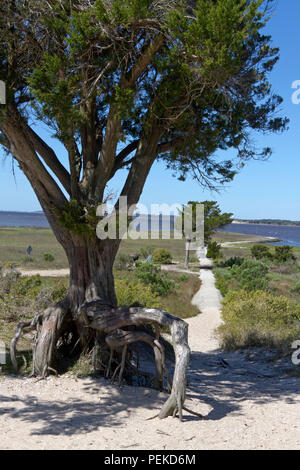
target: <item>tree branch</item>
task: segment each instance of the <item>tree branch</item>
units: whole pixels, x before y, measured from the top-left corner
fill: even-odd
[[[66,168],[60,162],[52,148],[49,147],[45,142],[31,127],[26,124],[26,130],[29,135],[33,145],[36,151],[42,158],[47,165],[53,172],[57,177],[69,195],[71,192],[70,175]]]
[[[24,126],[23,119],[16,110],[11,107],[8,110],[4,119],[0,124],[0,129],[9,141],[10,151],[18,162],[20,166],[29,180],[39,199],[42,199],[48,207],[54,206],[57,208],[63,207],[67,200],[59,186],[46,169],[37,155],[30,137],[26,131],[26,126]]]

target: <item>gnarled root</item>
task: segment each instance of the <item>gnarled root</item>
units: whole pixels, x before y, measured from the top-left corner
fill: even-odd
[[[142,341],[148,343],[153,348],[155,357],[156,376],[155,383],[155,388],[162,390],[163,388],[163,374],[165,371],[167,378],[169,388],[171,385],[169,375],[165,363],[164,347],[159,342],[158,337],[154,338],[145,332],[139,331],[125,331],[120,329],[116,329],[105,338],[106,343],[110,346],[111,353],[107,373],[106,377],[108,377],[110,370],[113,352],[116,348],[123,347],[121,364],[119,378],[119,385],[121,385],[122,378],[124,370],[127,348],[128,345],[138,341]],[[114,378],[116,370],[113,377]]]
[[[159,309],[151,309],[135,307],[130,308],[102,309],[95,301],[81,306],[90,322],[90,327],[108,334],[121,328],[134,325],[138,326],[148,324],[158,325],[170,328],[175,355],[175,368],[172,385],[171,394],[158,415],[161,420],[169,416],[175,416],[178,411],[180,420],[182,420],[182,410],[186,395],[187,370],[189,361],[190,351],[188,344],[188,326],[186,322],[169,314],[163,310]],[[133,332],[125,332],[129,335]]]
[[[35,343],[33,349],[33,367],[32,376],[37,376],[44,378],[49,370],[57,373],[52,366],[57,341],[61,333],[68,311],[68,304],[66,300],[64,300],[46,309],[45,313],[39,313],[34,317],[32,321],[24,322],[19,323],[16,334],[11,342],[10,351],[11,360],[14,368],[17,372],[18,368],[16,357],[16,350],[17,344],[23,330],[27,328],[27,331],[36,330],[35,339]]]
[[[69,312],[68,300],[64,300],[51,307],[47,308],[43,315],[42,323],[40,327],[38,328],[33,352],[33,375],[38,376],[45,377],[45,376],[49,370],[53,370],[52,367],[57,342],[60,336],[67,316]]]
[[[42,315],[43,314],[39,313],[30,321],[24,322],[20,322],[17,327],[17,330],[15,335],[11,341],[10,350],[10,356],[13,367],[15,371],[18,371],[18,366],[16,356],[16,349],[18,341],[22,333],[23,329],[27,328],[27,332],[31,331],[37,328],[37,324],[40,323]]]

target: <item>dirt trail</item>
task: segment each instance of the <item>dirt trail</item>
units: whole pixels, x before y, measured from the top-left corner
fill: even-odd
[[[282,375],[279,369],[266,361],[266,355],[262,356],[265,360],[250,359],[239,353],[224,353],[218,349],[218,343],[214,335],[214,328],[220,324],[220,296],[214,285],[214,278],[210,269],[201,269],[202,287],[193,300],[203,313],[189,320],[189,341],[192,353],[188,377],[187,406],[205,415],[204,421],[185,413],[183,423],[170,417],[162,421],[146,419],[155,414],[166,398],[166,394],[147,389],[125,386],[121,389],[105,381],[91,378],[77,379],[66,376],[38,382],[29,378],[0,377],[0,449],[151,449],[181,450],[216,449],[300,449],[300,412],[299,379]],[[207,259],[201,265],[210,265]]]

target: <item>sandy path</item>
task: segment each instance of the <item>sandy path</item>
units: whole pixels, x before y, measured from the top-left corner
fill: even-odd
[[[10,377],[0,378],[0,449],[153,449],[160,450],[191,449],[300,449],[300,412],[299,379],[284,376],[269,363],[246,360],[244,354],[237,353],[225,354],[220,351],[213,333],[215,328],[220,322],[220,297],[214,286],[214,279],[210,270],[201,270],[202,287],[193,300],[202,310],[202,314],[189,320],[189,340],[192,351],[188,380],[187,406],[205,415],[205,421],[190,415],[184,415],[185,423],[180,423],[178,419],[168,418],[162,421],[157,420],[145,421],[153,416],[166,398],[166,394],[143,388],[127,387],[120,388],[108,384],[104,379],[97,380],[91,378],[77,379],[65,376],[57,378],[53,377],[37,383],[32,379]]]

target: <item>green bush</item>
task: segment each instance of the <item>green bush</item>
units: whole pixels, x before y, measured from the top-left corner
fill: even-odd
[[[245,260],[240,266],[233,265],[231,269],[231,273],[236,279],[240,288],[248,290],[263,290],[268,288],[269,282],[267,278],[268,270],[269,270],[267,265],[260,261],[249,260]]]
[[[141,258],[147,259],[149,255],[152,255],[154,250],[154,247],[150,246],[146,246],[139,249],[139,253],[138,253]]]
[[[235,266],[233,265],[240,266],[245,260],[245,258],[241,257],[232,257],[230,258],[229,258],[224,262],[219,263],[218,267],[219,266],[223,268],[230,267]]]
[[[215,260],[219,259],[221,256],[221,245],[215,241],[210,243],[209,242],[207,249],[207,258],[209,258]]]
[[[22,263],[26,264],[29,263],[33,263],[35,260],[36,259],[31,257],[31,256],[27,256],[22,259]]]
[[[50,305],[54,303],[56,303],[66,297],[68,289],[64,284],[59,282],[55,287],[42,287],[42,288],[37,294],[35,298],[36,307],[39,309],[45,309]]]
[[[294,285],[296,286],[293,286],[290,290],[291,293],[300,293],[300,282],[299,282]]]
[[[300,304],[293,301],[283,296],[274,296],[270,293],[261,290],[249,292],[245,290],[241,290],[228,293],[223,302],[222,315],[224,323],[218,328],[218,332],[221,339],[222,346],[228,349],[234,349],[246,347],[260,346],[282,350],[286,349],[290,350],[291,342],[300,337]]]
[[[40,289],[42,283],[41,278],[38,274],[33,276],[25,277],[20,277],[15,284],[12,290],[15,295],[20,296],[27,296],[33,298],[37,295]]]
[[[279,263],[284,263],[288,261],[296,261],[296,259],[293,253],[293,247],[289,246],[277,246],[275,247],[274,260]]]
[[[119,254],[114,264],[114,267],[119,270],[125,270],[132,266],[132,260],[129,254]]]
[[[244,260],[240,265],[234,264],[230,267],[218,267],[213,270],[216,277],[216,286],[220,291],[223,296],[226,295],[229,290],[234,290],[243,289],[252,291],[253,290],[263,290],[268,289],[269,281],[267,276],[268,272],[268,266],[260,261],[248,260]]]
[[[44,261],[51,262],[55,260],[53,259],[55,259],[53,255],[49,253],[45,253],[43,256]]]
[[[150,285],[153,292],[159,295],[164,296],[173,290],[176,286],[175,281],[171,279],[168,279],[167,273],[162,273],[160,268],[156,266],[152,263],[140,263],[137,267],[135,274],[136,278],[140,281],[145,285]]]
[[[150,286],[146,286],[141,282],[137,281],[128,281],[123,279],[121,280],[115,280],[115,287],[118,304],[120,306],[126,306],[137,305],[142,307],[153,308],[160,308],[159,298],[158,294],[153,292]]]
[[[273,257],[273,256],[269,249],[266,245],[260,244],[256,244],[251,247],[251,255],[257,260],[269,259],[270,261]]]
[[[172,263],[172,259],[171,254],[169,251],[162,248],[158,248],[153,251],[153,255],[152,259],[154,263],[163,264],[168,264]]]

